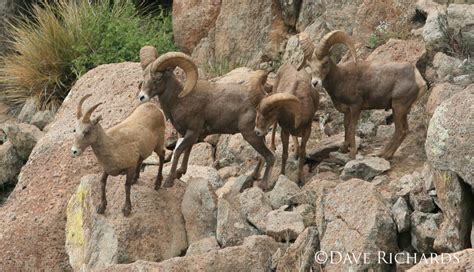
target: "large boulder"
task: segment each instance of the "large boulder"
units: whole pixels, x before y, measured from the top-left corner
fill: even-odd
[[[314,260],[315,253],[319,250],[319,237],[317,229],[314,227],[308,227],[304,232],[300,234],[296,240],[284,253],[277,261],[277,272],[286,271],[318,271],[313,268]]]
[[[425,146],[428,162],[436,169],[445,171],[448,170],[456,173],[467,183],[474,187],[474,173],[471,166],[474,165],[474,145],[470,144],[474,141],[474,135],[472,132],[474,128],[474,88],[468,88],[463,91],[456,94],[448,100],[442,103],[435,111],[428,128],[427,137]]]
[[[468,247],[470,243],[470,234],[472,226],[471,220],[474,201],[470,186],[460,180],[455,173],[448,171],[434,173],[433,177],[437,195],[438,203],[443,213],[443,222],[434,242],[434,249],[438,252],[454,252],[459,251]]]
[[[210,29],[215,27],[215,23],[221,7],[221,0],[199,0],[195,1],[183,0],[173,1],[172,14],[172,20],[174,39],[177,46],[186,53],[191,53],[196,45],[200,42],[201,39],[207,36]]]
[[[117,263],[129,263],[141,259],[151,261],[164,260],[181,255],[188,247],[185,224],[181,212],[181,203],[185,189],[183,185],[178,184],[171,188],[160,189],[157,193],[154,189],[154,182],[157,172],[149,170],[142,173],[137,184],[133,185],[131,190],[132,214],[125,218],[121,210],[124,203],[125,197],[123,176],[110,177],[107,186],[107,209],[103,215],[97,214],[97,208],[100,203],[100,175],[88,175],[83,178],[76,192],[71,198],[67,207],[66,240],[66,248],[71,266],[75,270],[100,268]]]
[[[411,215],[411,228],[410,232],[411,236],[411,243],[413,247],[417,252],[429,254],[429,253],[434,252],[433,245],[435,239],[439,230],[439,227],[442,221],[442,217],[443,217],[441,213],[431,214],[433,213],[426,213],[415,211]]]
[[[392,217],[391,211],[387,206],[380,194],[373,185],[362,180],[356,179],[352,179],[335,187],[327,196],[323,203],[324,207],[325,232],[322,232],[321,249],[324,252],[338,252],[344,255],[356,252],[365,253],[369,255],[367,262],[350,263],[346,262],[332,263],[325,263],[326,267],[335,271],[348,270],[359,270],[368,269],[381,270],[389,267],[385,264],[377,261],[377,255],[380,250],[387,254],[397,252],[397,234],[396,225]]]
[[[346,180],[353,178],[358,178],[363,179],[368,181],[372,180],[375,176],[379,175],[390,169],[390,163],[386,160],[382,158],[376,157],[366,157],[349,161],[345,166],[341,174],[341,179]]]
[[[171,272],[192,271],[211,271],[215,272],[222,271],[270,271],[272,256],[275,251],[284,249],[284,245],[276,242],[271,238],[267,236],[251,236],[244,239],[243,245],[225,248],[220,250],[214,250],[201,255],[189,256],[173,258],[159,263],[142,261],[138,261],[130,264],[114,265],[100,271],[120,272],[137,271],[167,271]]]
[[[447,9],[447,14],[448,26],[451,33],[455,34],[459,34],[462,39],[461,42],[465,48],[470,49],[474,48],[474,6],[472,2],[464,4],[450,4]]]
[[[11,142],[8,141],[1,145],[0,146],[0,169],[2,169],[0,172],[0,186],[3,186],[3,184],[11,182],[15,182],[24,162],[18,154],[15,148]]]
[[[286,39],[287,33],[287,28],[282,17],[278,2],[273,0],[255,1],[245,0],[240,2],[228,1],[223,1],[220,6],[220,10],[215,23],[215,27],[210,30],[208,36],[202,40],[196,47],[193,52],[193,56],[202,67],[210,68],[209,70],[220,67],[245,66],[256,67],[263,61],[267,59],[277,59],[280,51],[282,42]]]
[[[463,88],[459,86],[446,82],[439,84],[437,84],[431,89],[427,104],[426,105],[426,112],[430,118],[434,113],[434,112],[439,105],[450,98],[455,94],[463,90]]]
[[[440,7],[436,7],[428,13],[426,21],[423,30],[422,35],[427,49],[434,51],[440,51],[447,50],[449,47],[448,43],[449,43],[448,37],[446,32],[448,23],[445,9]]]
[[[369,61],[385,62],[386,61],[404,61],[409,62],[415,64],[426,55],[426,51],[425,47],[423,43],[417,40],[411,40],[389,39],[385,44],[377,48],[368,56],[366,60]]]
[[[66,205],[79,184],[81,177],[87,174],[99,173],[102,169],[98,165],[91,149],[87,149],[81,157],[74,159],[69,155],[73,140],[73,131],[76,120],[75,114],[78,102],[84,95],[92,94],[91,98],[85,103],[84,107],[90,107],[92,103],[106,102],[94,112],[103,117],[102,125],[107,128],[123,120],[139,103],[136,97],[136,87],[142,78],[142,71],[139,63],[122,63],[116,64],[102,65],[88,72],[78,80],[63,103],[44,137],[40,139],[30,155],[28,162],[23,168],[17,185],[8,200],[0,210],[0,218],[9,218],[0,221],[0,252],[5,253],[0,255],[0,267],[7,271],[34,270],[40,267],[45,270],[57,271],[71,270],[64,246],[65,242]],[[16,213],[14,220],[7,216],[12,213]]]
[[[30,154],[36,144],[43,135],[43,133],[36,126],[23,123],[18,123],[10,122],[5,124],[3,129],[8,139],[12,143],[21,159],[24,161],[27,161]]]
[[[181,210],[185,221],[186,227],[187,239],[189,244],[210,236],[215,236],[216,225],[217,221],[217,198],[208,180],[203,178],[194,178],[188,182],[181,206]]]

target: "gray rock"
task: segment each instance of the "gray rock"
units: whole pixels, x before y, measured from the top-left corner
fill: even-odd
[[[435,239],[437,235],[443,216],[441,213],[432,214],[415,211],[411,215],[411,235],[412,245],[414,249],[421,253],[429,253],[434,252],[433,245]]]
[[[374,271],[381,271],[388,268],[388,264],[379,263],[376,256],[380,250],[389,254],[390,253],[398,252],[396,229],[396,225],[392,218],[392,214],[380,194],[372,184],[358,179],[352,179],[340,184],[329,192],[322,203],[324,209],[323,217],[326,226],[322,233],[321,246],[321,250],[325,252],[337,251],[344,255],[354,252],[362,252],[366,253],[370,256],[367,262],[351,263],[326,263],[326,268],[330,271],[358,271],[366,269],[374,269]]]
[[[249,224],[245,215],[241,213],[240,201],[238,193],[231,193],[223,196],[219,196],[218,201],[217,223],[216,234],[217,240],[222,247],[234,246],[242,243],[245,237],[259,234],[259,230]]]
[[[400,197],[399,197],[396,203],[392,206],[392,210],[393,216],[397,226],[397,229],[398,233],[402,233],[408,231],[410,228],[410,216],[411,212],[404,198]]]
[[[11,183],[16,182],[18,176],[20,172],[24,162],[18,154],[11,142],[8,141],[1,145],[0,146],[0,186],[6,183]]]
[[[296,207],[295,210],[297,212],[303,217],[303,220],[305,227],[315,226],[315,207],[311,205],[307,204],[303,204]]]
[[[53,112],[49,110],[44,110],[46,111],[40,111],[35,113],[32,117],[30,123],[31,124],[37,127],[41,130],[43,130],[47,125],[53,121],[54,117],[54,116]]]
[[[132,212],[129,218],[123,216],[122,209],[125,197],[123,186],[123,176],[110,177],[107,186],[107,208],[104,214],[97,214],[97,208],[100,202],[100,175],[89,175],[82,178],[80,184],[67,205],[67,220],[65,230],[66,241],[65,246],[66,252],[69,256],[69,263],[74,270],[88,270],[118,263],[129,263],[138,260],[159,261],[178,256],[184,252],[188,246],[184,221],[180,211],[182,198],[185,190],[184,186],[177,184],[171,188],[161,189],[155,192],[153,184],[157,172],[146,169],[141,175],[138,183],[133,185],[131,193]]]
[[[403,197],[406,199],[405,200],[409,201],[409,194],[412,192],[419,192],[423,190],[423,182],[419,173],[415,171],[411,174],[407,174],[403,176],[398,180],[393,180],[390,184],[390,185],[393,189],[394,190],[397,197]]]
[[[394,125],[379,125],[377,128],[376,135],[377,139],[384,140],[386,141],[387,140],[391,139],[395,131]]]
[[[30,154],[36,144],[39,140],[44,134],[35,126],[23,123],[17,123],[9,122],[4,124],[4,131],[8,139],[14,146],[18,154],[23,161],[27,161]]]
[[[363,138],[368,138],[376,135],[377,129],[377,128],[373,122],[368,121],[366,122],[362,122],[359,124],[358,124],[356,132],[358,136],[362,137]]]
[[[211,251],[217,250],[221,249],[220,248],[214,235],[210,237],[204,238],[200,240],[194,242],[190,244],[186,252],[186,256],[191,256],[205,254]]]
[[[474,171],[472,171],[472,165],[474,165],[474,145],[468,143],[474,142],[474,102],[474,87],[468,88],[463,91],[456,94],[448,100],[442,103],[436,110],[429,124],[425,146],[428,161],[434,169],[444,171],[449,170],[456,173],[467,183],[474,187]]]
[[[436,10],[428,14],[423,30],[422,36],[427,48],[434,51],[442,51],[449,48],[448,42],[447,29],[447,23],[448,25],[447,17],[445,11],[441,10]]]
[[[32,97],[28,99],[27,99],[20,112],[17,118],[19,122],[29,123],[36,112],[37,111],[36,104],[36,99]]]
[[[461,41],[466,48],[474,48],[474,6],[472,2],[467,4],[450,4],[447,9],[447,16],[448,24],[450,32],[456,34],[461,32],[462,41]]]
[[[206,179],[214,190],[223,186],[224,182],[220,177],[216,169],[212,167],[208,166],[188,165],[187,172],[179,179],[186,183],[190,182],[194,178],[201,178]],[[166,178],[171,168],[171,164],[167,164],[163,169],[163,174]]]
[[[319,237],[317,229],[314,227],[309,227],[304,230],[304,232],[300,234],[296,240],[286,251],[281,257],[278,261],[276,270],[277,272],[286,271],[318,271],[314,266],[314,257],[316,252],[319,251]]]
[[[271,205],[275,209],[277,209],[284,205],[289,205],[289,199],[293,196],[301,192],[301,190],[296,183],[292,181],[285,176],[284,175],[280,175],[273,189],[268,193]]]
[[[428,192],[434,189],[433,176],[433,171],[429,164],[427,163],[425,163],[421,174],[422,175],[423,183],[423,187],[424,191]]]
[[[300,234],[304,231],[305,227],[302,216],[298,212],[294,211],[286,211],[282,209],[272,211],[267,214],[266,221],[266,235],[273,237],[277,241],[284,242],[282,241],[287,241],[287,242],[295,240],[298,236]]]
[[[409,201],[411,206],[414,210],[423,212],[428,213],[429,213],[435,210],[435,208],[436,208],[432,199],[425,191],[415,192],[411,191],[409,195]]]
[[[285,24],[289,26],[294,28],[298,17],[302,0],[279,0],[281,10]]]
[[[193,178],[188,182],[181,206],[181,210],[184,218],[186,229],[188,243],[192,243],[210,236],[215,236],[215,233],[217,221],[217,198],[210,185],[207,179],[199,178]]]
[[[463,62],[459,59],[449,56],[441,52],[438,52],[434,57],[433,61],[433,65],[436,70],[439,79],[443,79],[447,76],[451,76],[452,77],[460,75],[462,75],[463,72],[461,68],[462,68]]]
[[[245,190],[240,196],[240,204],[242,212],[246,218],[253,226],[257,227],[260,231],[265,232],[266,222],[266,215],[273,210],[269,201],[262,190],[257,187],[253,187]]]
[[[449,171],[444,172],[436,172],[434,175],[434,182],[436,189],[438,200],[438,204],[443,213],[444,218],[434,244],[434,249],[438,252],[455,252],[469,247],[469,233],[472,227],[472,210],[474,202],[474,198],[471,192],[470,186],[460,180],[456,174]]]
[[[326,159],[326,161],[335,163],[340,165],[344,165],[348,163],[348,162],[352,160],[353,159],[349,157],[349,153],[342,153],[338,151],[334,151],[329,154],[329,159]],[[359,154],[356,154],[356,159],[360,159],[364,157],[363,156]]]
[[[314,149],[310,150],[308,153],[310,158],[316,161],[321,161],[326,158],[328,158],[331,152],[339,150],[342,146],[344,142],[344,133],[341,133],[324,139],[320,141],[318,146]],[[360,138],[356,136],[356,146],[358,147],[360,142]]]
[[[345,165],[343,170],[341,174],[341,179],[346,180],[353,178],[359,178],[368,181],[390,169],[390,163],[386,160],[382,158],[376,157],[365,157],[367,158],[356,159],[349,162]]]
[[[159,263],[153,262],[138,261],[134,263],[114,265],[101,270],[105,272],[145,271],[238,271],[271,271],[272,255],[276,252],[285,248],[284,244],[278,243],[270,237],[262,235],[246,237],[242,245],[230,247],[218,250],[213,250],[204,254],[173,258]]]

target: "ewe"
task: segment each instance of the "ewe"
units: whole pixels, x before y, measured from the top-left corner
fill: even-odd
[[[82,103],[91,96],[90,94],[83,97],[80,101],[77,110],[77,121],[75,131],[75,137],[73,146],[71,150],[73,157],[78,157],[90,145],[98,161],[103,168],[103,172],[101,180],[101,203],[97,210],[99,214],[104,213],[107,204],[106,195],[106,184],[108,176],[126,175],[125,189],[126,195],[125,203],[123,209],[123,215],[128,216],[131,211],[130,191],[131,185],[136,183],[139,177],[141,165],[144,159],[151,155],[153,151],[159,155],[160,163],[158,174],[156,178],[155,185],[156,190],[160,189],[162,178],[162,171],[165,151],[164,144],[165,120],[162,112],[154,103],[146,103],[139,106],[124,120],[120,123],[106,130],[105,131],[99,123],[101,116],[91,119],[91,114],[101,103],[94,105],[83,115],[82,112]]]

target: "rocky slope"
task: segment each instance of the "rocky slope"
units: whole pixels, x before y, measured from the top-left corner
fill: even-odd
[[[416,102],[409,116],[410,133],[390,162],[374,157],[374,153],[383,148],[393,132],[393,126],[385,123],[390,111],[366,111],[357,124],[359,155],[354,161],[338,151],[343,139],[342,119],[325,92],[321,92],[321,105],[314,122],[305,167],[305,185],[299,188],[295,183],[297,162],[291,155],[287,165],[287,176],[280,176],[281,144],[277,136],[276,164],[271,176],[272,190],[264,192],[258,187],[248,188],[246,178],[256,162],[256,152],[238,135],[218,135],[207,138],[192,149],[188,172],[171,188],[154,191],[152,185],[157,169],[157,157],[148,158],[138,183],[132,187],[132,215],[125,219],[120,211],[124,199],[123,177],[111,178],[107,188],[108,208],[104,215],[96,214],[100,170],[90,149],[82,157],[72,160],[70,153],[76,106],[82,95],[93,94],[90,103],[105,102],[94,114],[102,114],[104,127],[111,127],[129,114],[138,104],[136,96],[142,75],[139,63],[127,63],[103,65],[87,73],[77,82],[50,125],[51,113],[36,114],[26,104],[16,121],[1,125],[0,166],[0,181],[15,179],[21,169],[17,185],[5,204],[0,207],[0,270],[10,271],[43,269],[50,271],[86,270],[99,271],[229,271],[297,271],[338,271],[347,269],[403,271],[418,263],[412,270],[439,269],[472,269],[472,236],[474,199],[473,155],[474,91],[472,63],[460,56],[442,29],[464,33],[462,44],[469,48],[473,39],[470,20],[474,6],[453,4],[447,6],[424,0],[401,6],[396,0],[373,6],[370,1],[333,1],[325,6],[309,1],[244,1],[239,9],[234,3],[217,1],[176,1],[173,25],[178,46],[192,54],[205,71],[210,59],[226,58],[237,63],[248,58],[250,67],[282,57],[283,62],[301,63],[301,52],[294,32],[307,31],[316,40],[329,30],[341,28],[353,33],[359,43],[358,52],[362,58],[377,61],[408,61],[416,65],[430,85],[430,91]],[[389,39],[372,52],[364,45],[382,19],[394,26],[397,16],[411,20],[412,16],[426,17],[425,25],[413,30],[408,39]],[[366,253],[370,256],[366,262],[332,263],[318,252]],[[249,68],[238,68],[212,81],[245,84],[254,71]],[[426,260],[407,258],[402,261],[379,262],[380,254],[403,256],[427,256]],[[168,161],[178,137],[169,123],[167,129]],[[434,253],[457,257],[459,261],[445,263],[428,257]],[[319,120],[330,120],[321,132]],[[267,82],[272,84],[273,73]],[[418,24],[410,21],[410,28]],[[164,174],[170,169],[166,163]]]

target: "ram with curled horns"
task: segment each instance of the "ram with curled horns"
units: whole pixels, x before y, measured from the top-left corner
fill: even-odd
[[[337,30],[326,34],[316,47],[306,33],[300,33],[299,38],[304,54],[303,66],[311,68],[311,82],[313,86],[321,85],[329,94],[336,109],[344,114],[345,141],[341,151],[348,152],[351,158],[355,158],[356,152],[355,134],[357,122],[362,110],[375,109],[392,109],[395,126],[395,133],[383,151],[378,155],[387,159],[391,158],[408,133],[408,125],[407,116],[414,102],[426,91],[427,87],[425,82],[417,68],[408,62],[381,62],[357,61],[355,48],[351,38],[343,31]],[[337,64],[333,62],[329,56],[332,46],[339,43],[345,44],[353,57],[353,61]]]
[[[261,186],[265,190],[270,172],[274,163],[274,155],[265,144],[263,136],[257,136],[254,131],[256,112],[256,107],[265,94],[263,87],[267,77],[267,71],[257,71],[248,86],[237,84],[221,84],[198,79],[198,71],[196,65],[188,55],[177,52],[169,52],[159,57],[155,48],[151,46],[144,46],[140,52],[140,60],[144,78],[139,86],[140,90],[139,98],[142,103],[157,95],[161,107],[172,124],[184,138],[175,149],[170,172],[163,185],[167,187],[172,186],[175,179],[186,173],[188,161],[192,147],[198,140],[212,134],[232,134],[241,133],[244,139],[265,159],[266,167]],[[183,69],[186,75],[186,80],[184,84],[180,83],[173,72],[176,66]],[[250,178],[257,179],[259,174],[262,161],[260,160]],[[184,157],[179,169],[177,169],[179,158],[184,152]]]

